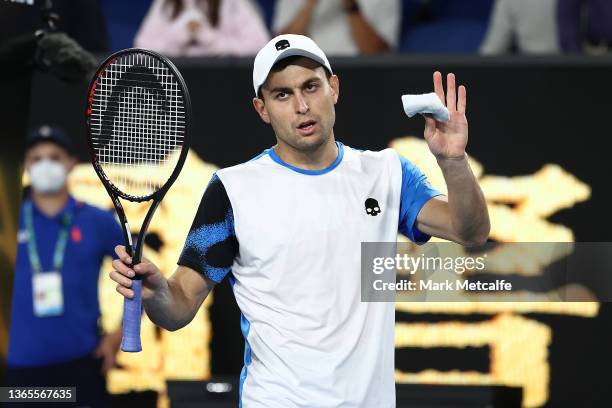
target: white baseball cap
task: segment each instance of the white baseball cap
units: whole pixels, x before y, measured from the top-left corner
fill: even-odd
[[[253,74],[253,84],[256,97],[259,89],[266,80],[272,67],[280,60],[293,56],[302,56],[313,60],[319,63],[327,69],[331,75],[333,73],[330,64],[325,54],[317,44],[310,38],[306,36],[293,34],[284,34],[275,37],[266,44],[257,54],[254,61]]]

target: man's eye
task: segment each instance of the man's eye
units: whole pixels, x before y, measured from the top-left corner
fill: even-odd
[[[308,84],[306,88],[309,91],[313,91],[317,89],[318,85],[315,83],[310,83],[312,84]]]
[[[276,94],[276,99],[287,99],[285,98],[289,95],[285,92],[280,92]]]

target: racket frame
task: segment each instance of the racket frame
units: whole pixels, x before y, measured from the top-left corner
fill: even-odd
[[[189,148],[192,120],[191,102],[187,86],[182,76],[174,64],[166,57],[158,53],[148,50],[136,48],[129,48],[114,53],[104,60],[92,78],[89,85],[85,112],[87,137],[90,154],[91,162],[97,175],[101,181],[112,201],[121,224],[126,250],[132,259],[131,267],[141,262],[144,242],[149,225],[155,212],[163,198],[177,178],[186,160]],[[99,162],[92,138],[91,123],[92,107],[94,96],[98,81],[110,64],[123,56],[136,53],[145,54],[162,61],[173,75],[178,84],[178,88],[182,90],[185,127],[180,154],[174,169],[170,176],[158,190],[146,196],[135,196],[124,193],[112,183]],[[140,203],[153,200],[151,205],[144,219],[138,234],[135,247],[133,244],[132,235],[125,212],[119,198],[132,202]],[[140,338],[140,328],[138,325],[138,338],[136,344],[128,345],[124,331],[121,347],[123,351],[134,352],[141,351]],[[124,328],[127,305],[131,302],[141,303],[140,293],[136,293],[133,299],[125,298],[124,313]],[[139,281],[143,278],[137,274],[131,281]],[[142,283],[137,282],[138,292]],[[133,308],[139,305],[132,305]]]

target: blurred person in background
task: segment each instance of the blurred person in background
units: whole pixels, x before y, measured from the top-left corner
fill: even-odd
[[[57,3],[58,9],[50,0],[40,1],[0,1],[0,64],[4,75],[0,76],[0,87],[8,98],[3,98],[0,104],[0,112],[5,113],[2,117],[2,130],[4,141],[0,154],[0,185],[2,189],[0,200],[0,270],[0,381],[4,380],[8,350],[8,337],[14,272],[17,248],[16,238],[22,191],[22,166],[30,103],[32,76],[35,69],[44,69],[63,80],[73,82],[89,80],[91,74],[97,67],[97,60],[64,32],[48,32],[44,35],[42,29],[49,29],[51,20],[58,29],[64,29],[76,36],[91,49],[105,49],[105,27],[97,1],[81,0],[70,2],[70,10],[61,10],[61,5],[68,6],[68,1]],[[73,11],[87,9],[88,13],[81,15]],[[87,27],[85,34],[81,27]],[[10,137],[16,135],[24,137]]]
[[[269,39],[269,34],[261,17],[249,0],[154,0],[152,5],[137,34],[134,43],[136,47],[154,50],[170,56],[199,56],[210,55],[221,56],[226,55],[233,56],[254,55]]]
[[[273,30],[278,34],[298,34],[310,36],[327,54],[336,55],[343,55],[376,54],[396,49],[398,44],[401,14],[401,4],[399,0],[277,0],[273,21]]]
[[[575,53],[583,53],[595,55],[608,53],[612,51],[612,0],[558,0],[558,22],[560,34],[561,47],[564,52]]]
[[[17,257],[14,282],[9,338],[8,367],[6,377],[7,386],[77,386],[77,403],[92,406],[106,406],[105,374],[115,363],[115,357],[121,342],[121,329],[101,337],[98,322],[100,315],[98,299],[98,285],[100,269],[104,256],[112,256],[115,245],[123,242],[122,231],[112,213],[77,201],[70,195],[67,184],[68,175],[77,162],[72,144],[60,129],[43,126],[31,133],[27,142],[25,166],[31,181],[31,195],[23,200],[20,212]]]
[[[493,9],[488,30],[480,50],[481,54],[487,55],[504,54],[515,52],[525,54],[554,54],[560,52],[559,40],[556,17],[557,0],[496,0]]]
[[[36,0],[32,7],[18,7],[14,4],[4,5],[0,4],[0,37],[4,40],[26,34],[32,34],[42,28],[41,17],[46,19],[51,18],[55,27],[55,31],[64,33],[75,40],[81,47],[90,52],[108,52],[108,34],[105,20],[102,10],[100,0],[54,0],[46,3]]]

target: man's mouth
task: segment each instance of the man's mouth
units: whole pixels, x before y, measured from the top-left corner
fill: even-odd
[[[302,135],[306,136],[310,135],[315,132],[314,131],[316,123],[317,122],[313,120],[309,120],[303,122],[299,124],[297,128],[299,133]]]

